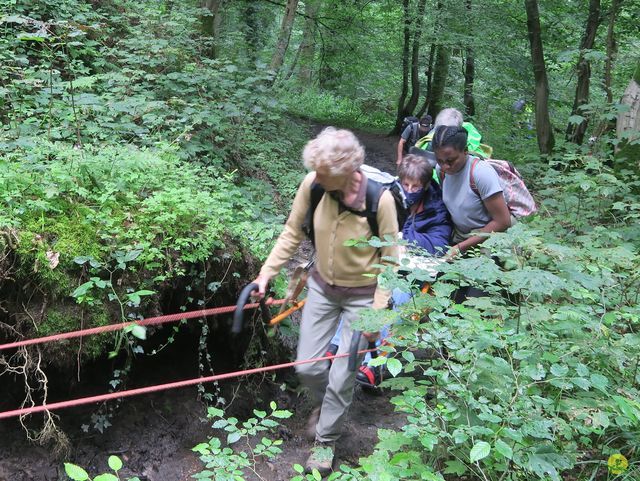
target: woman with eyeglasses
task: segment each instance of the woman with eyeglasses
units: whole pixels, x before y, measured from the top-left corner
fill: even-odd
[[[458,255],[483,242],[487,237],[480,234],[506,231],[515,220],[511,215],[503,195],[503,190],[497,173],[489,164],[472,158],[467,151],[467,132],[463,127],[442,125],[437,127],[433,137],[432,144],[440,174],[444,202],[451,216],[454,226],[452,245],[449,256]]]
[[[433,181],[433,168],[424,157],[410,154],[404,157],[398,167],[398,176],[406,197],[409,208],[409,214],[401,230],[403,237],[410,245],[414,245],[423,249],[435,256],[443,256],[450,244],[452,229],[451,219],[442,198],[442,191],[437,182]]]

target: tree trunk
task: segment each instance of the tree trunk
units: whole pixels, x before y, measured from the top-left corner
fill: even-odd
[[[242,15],[245,23],[243,31],[247,48],[247,56],[251,65],[255,65],[257,59],[258,49],[258,41],[259,29],[257,16],[258,14],[256,2],[253,0],[245,0],[245,7]]]
[[[295,16],[298,3],[298,0],[287,0],[285,11],[282,21],[276,47],[270,64],[270,68],[275,74],[274,79],[278,73],[283,63],[288,46]]]
[[[218,55],[217,43],[219,39],[219,35],[222,18],[221,8],[224,4],[224,0],[201,0],[201,7],[208,10],[209,14],[201,16],[202,31],[205,36],[211,37],[211,46],[205,51],[205,55],[211,58],[216,58]]]
[[[436,55],[431,93],[431,98],[429,102],[429,107],[427,113],[431,115],[434,119],[443,107],[443,102],[444,92],[448,76],[449,67],[451,54],[451,50],[449,46],[439,45],[436,50]]]
[[[417,115],[418,117],[422,117],[429,107],[432,93],[432,88],[433,68],[435,56],[436,48],[436,43],[431,43],[430,48],[428,62],[427,67],[425,71],[426,83],[426,89],[425,100],[420,110]]]
[[[463,102],[465,106],[465,110],[466,116],[471,117],[475,116],[475,102],[473,92],[473,88],[475,72],[475,66],[473,49],[469,47],[467,50],[464,75],[464,95]]]
[[[473,117],[475,114],[475,102],[473,94],[473,88],[475,73],[474,51],[472,47],[468,47],[466,51],[466,56],[464,74],[464,91],[463,102],[465,106],[465,112],[468,117]],[[467,0],[466,5],[469,15],[473,15],[472,8],[472,0]]]
[[[405,102],[408,92],[409,64],[410,37],[411,35],[411,16],[409,10],[410,0],[403,0],[404,26],[404,38],[402,58],[402,84],[400,96],[398,100],[397,116],[395,126],[389,135],[396,135],[400,133],[401,124],[404,117],[404,110]]]
[[[303,39],[300,45],[299,52],[299,64],[298,79],[304,84],[311,84],[313,77],[313,67],[315,55],[316,18],[320,8],[321,0],[307,0],[305,3],[305,20],[303,32]]]
[[[419,68],[419,58],[420,40],[426,4],[426,0],[419,0],[417,10],[417,16],[414,31],[411,66],[411,95],[407,103],[404,108],[404,116],[413,114],[414,110],[416,109],[419,98],[420,91]]]
[[[527,17],[527,25],[532,61],[535,83],[535,113],[537,138],[539,149],[542,154],[548,154],[552,152],[555,140],[553,135],[553,131],[549,116],[548,107],[549,88],[544,57],[537,0],[524,0]]]
[[[635,162],[634,168],[640,168],[640,136],[640,62],[638,60],[634,76],[625,91],[620,103],[629,107],[629,110],[618,115],[616,128],[618,138],[620,141],[616,147],[616,157],[622,157]]]
[[[606,92],[608,104],[613,102],[613,93],[611,88],[612,80],[611,72],[615,54],[616,54],[615,28],[615,23],[618,12],[623,0],[612,0],[609,17],[606,45],[606,56],[604,78],[604,88]]]
[[[590,63],[584,56],[585,51],[593,48],[594,43],[600,21],[600,0],[590,0],[589,5],[589,12],[585,30],[580,47],[580,54],[577,66],[578,75],[575,96],[572,111],[572,115],[580,115],[583,113],[581,107],[589,102],[590,77],[591,75]],[[566,140],[578,144],[582,144],[588,123],[587,117],[579,123],[569,123],[566,132]]]

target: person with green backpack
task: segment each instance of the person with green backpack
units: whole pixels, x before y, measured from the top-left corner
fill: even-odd
[[[462,113],[458,110],[454,108],[444,108],[436,117],[433,130],[427,135],[423,137],[415,144],[415,149],[421,149],[423,156],[425,152],[432,153],[431,143],[436,128],[441,125],[448,126],[462,126],[467,132],[467,150],[474,155],[483,158],[491,157],[493,152],[493,148],[486,144],[482,143],[482,135],[472,123],[464,121]],[[421,152],[411,152],[420,155]],[[432,156],[427,154],[428,158]]]

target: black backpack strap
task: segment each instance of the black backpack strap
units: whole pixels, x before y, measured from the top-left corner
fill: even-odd
[[[314,181],[311,186],[310,199],[310,205],[303,222],[302,229],[309,238],[315,247],[314,227],[313,222],[314,213],[322,198],[325,192],[324,188],[319,184]]]
[[[381,183],[368,179],[367,182],[367,187],[365,205],[365,211],[364,213],[374,236],[379,237],[379,227],[377,217],[378,207],[381,195],[384,189]]]

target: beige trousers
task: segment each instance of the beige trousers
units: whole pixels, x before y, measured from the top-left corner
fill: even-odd
[[[358,318],[359,310],[372,306],[373,296],[369,295],[347,296],[326,296],[319,284],[310,276],[307,283],[308,293],[302,315],[296,359],[301,360],[322,357],[337,328],[340,318],[344,319],[338,354],[348,353],[352,335],[351,322]],[[336,441],[341,435],[340,429],[344,422],[353,397],[356,372],[350,372],[348,368],[348,356],[334,360],[329,370],[325,361],[297,366],[296,370],[304,385],[310,390],[316,405],[321,405],[321,413],[316,429],[316,440],[323,442]],[[368,342],[363,336],[360,342],[360,350],[365,349]],[[360,365],[364,355],[360,355],[356,366]]]

